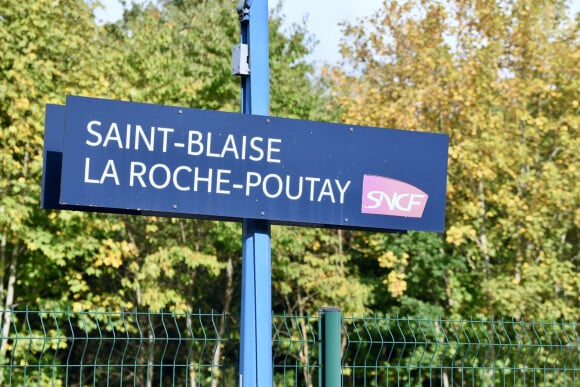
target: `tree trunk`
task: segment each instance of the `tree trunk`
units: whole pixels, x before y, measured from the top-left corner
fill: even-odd
[[[2,233],[0,240],[0,305],[4,304],[3,300],[4,294],[4,281],[5,277],[6,259],[6,250],[7,238],[5,233]]]
[[[189,368],[189,381],[190,379],[189,386],[192,387],[197,387],[196,376],[197,378],[196,372],[195,363],[193,359],[193,356],[190,357]],[[191,314],[191,313],[186,313],[186,320],[187,326],[191,333],[193,325]],[[193,336],[192,334],[192,338],[193,340]]]
[[[312,380],[312,373],[315,367],[305,367],[306,364],[309,364],[310,349],[307,340],[304,340],[304,343],[302,343],[302,348],[299,352],[299,359],[302,364],[302,369],[304,380],[304,385],[309,387],[313,387]],[[297,298],[299,318],[300,318],[298,328],[301,332],[301,337],[306,338],[309,336],[306,324],[304,323],[305,311],[305,306],[300,293],[298,293]]]
[[[225,333],[226,321],[226,317],[229,313],[233,294],[233,261],[231,256],[228,258],[226,272],[226,285],[224,297],[224,304],[223,315],[219,322],[218,332],[219,338],[216,342],[212,365],[214,368],[218,365],[220,361],[223,346],[222,339]],[[211,384],[212,387],[219,387],[221,372],[216,372]]]
[[[147,362],[147,387],[153,387],[154,367],[154,338],[152,330],[153,329],[150,325],[148,330],[149,346],[149,354]]]
[[[17,258],[19,251],[18,245],[15,245],[12,254],[9,270],[8,282],[6,292],[2,325],[2,340],[0,344],[0,355],[4,356],[10,330],[11,316],[11,310],[13,306],[14,299],[16,278]]]
[[[448,374],[445,372],[443,372],[443,386],[446,387],[450,387],[450,383]]]
[[[488,242],[487,237],[487,230],[486,226],[487,218],[487,213],[485,196],[484,187],[483,176],[479,182],[478,188],[481,220],[480,218],[481,223],[479,233],[479,246],[482,253],[483,258],[484,262],[484,268],[485,278],[489,280],[490,274],[490,269],[491,265],[490,258]]]

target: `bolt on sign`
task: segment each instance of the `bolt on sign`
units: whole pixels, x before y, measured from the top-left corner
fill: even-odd
[[[45,163],[43,186],[43,207],[230,220],[265,219],[274,223],[362,229],[444,231],[448,135],[318,122],[82,97],[68,96],[65,106],[47,105],[45,146]]]

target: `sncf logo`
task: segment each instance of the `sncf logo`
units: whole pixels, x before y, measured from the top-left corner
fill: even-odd
[[[362,213],[384,215],[421,218],[428,199],[428,195],[416,187],[401,181],[380,176],[364,175],[363,182],[362,207]]]

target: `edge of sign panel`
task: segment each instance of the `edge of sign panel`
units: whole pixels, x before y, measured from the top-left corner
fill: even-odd
[[[43,169],[41,187],[41,199],[40,206],[42,209],[65,210],[88,212],[94,212],[139,215],[140,211],[129,209],[108,208],[104,207],[61,204],[59,200],[61,190],[62,168],[62,146],[64,133],[65,111],[65,105],[47,104],[45,108],[45,124],[43,158]]]

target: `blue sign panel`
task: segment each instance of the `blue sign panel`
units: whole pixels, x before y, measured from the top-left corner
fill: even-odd
[[[69,96],[66,103],[60,205],[86,206],[130,212],[153,213],[174,216],[237,220],[245,218],[264,219],[276,223],[369,229],[443,231],[444,225],[448,143],[448,135],[298,120]]]

